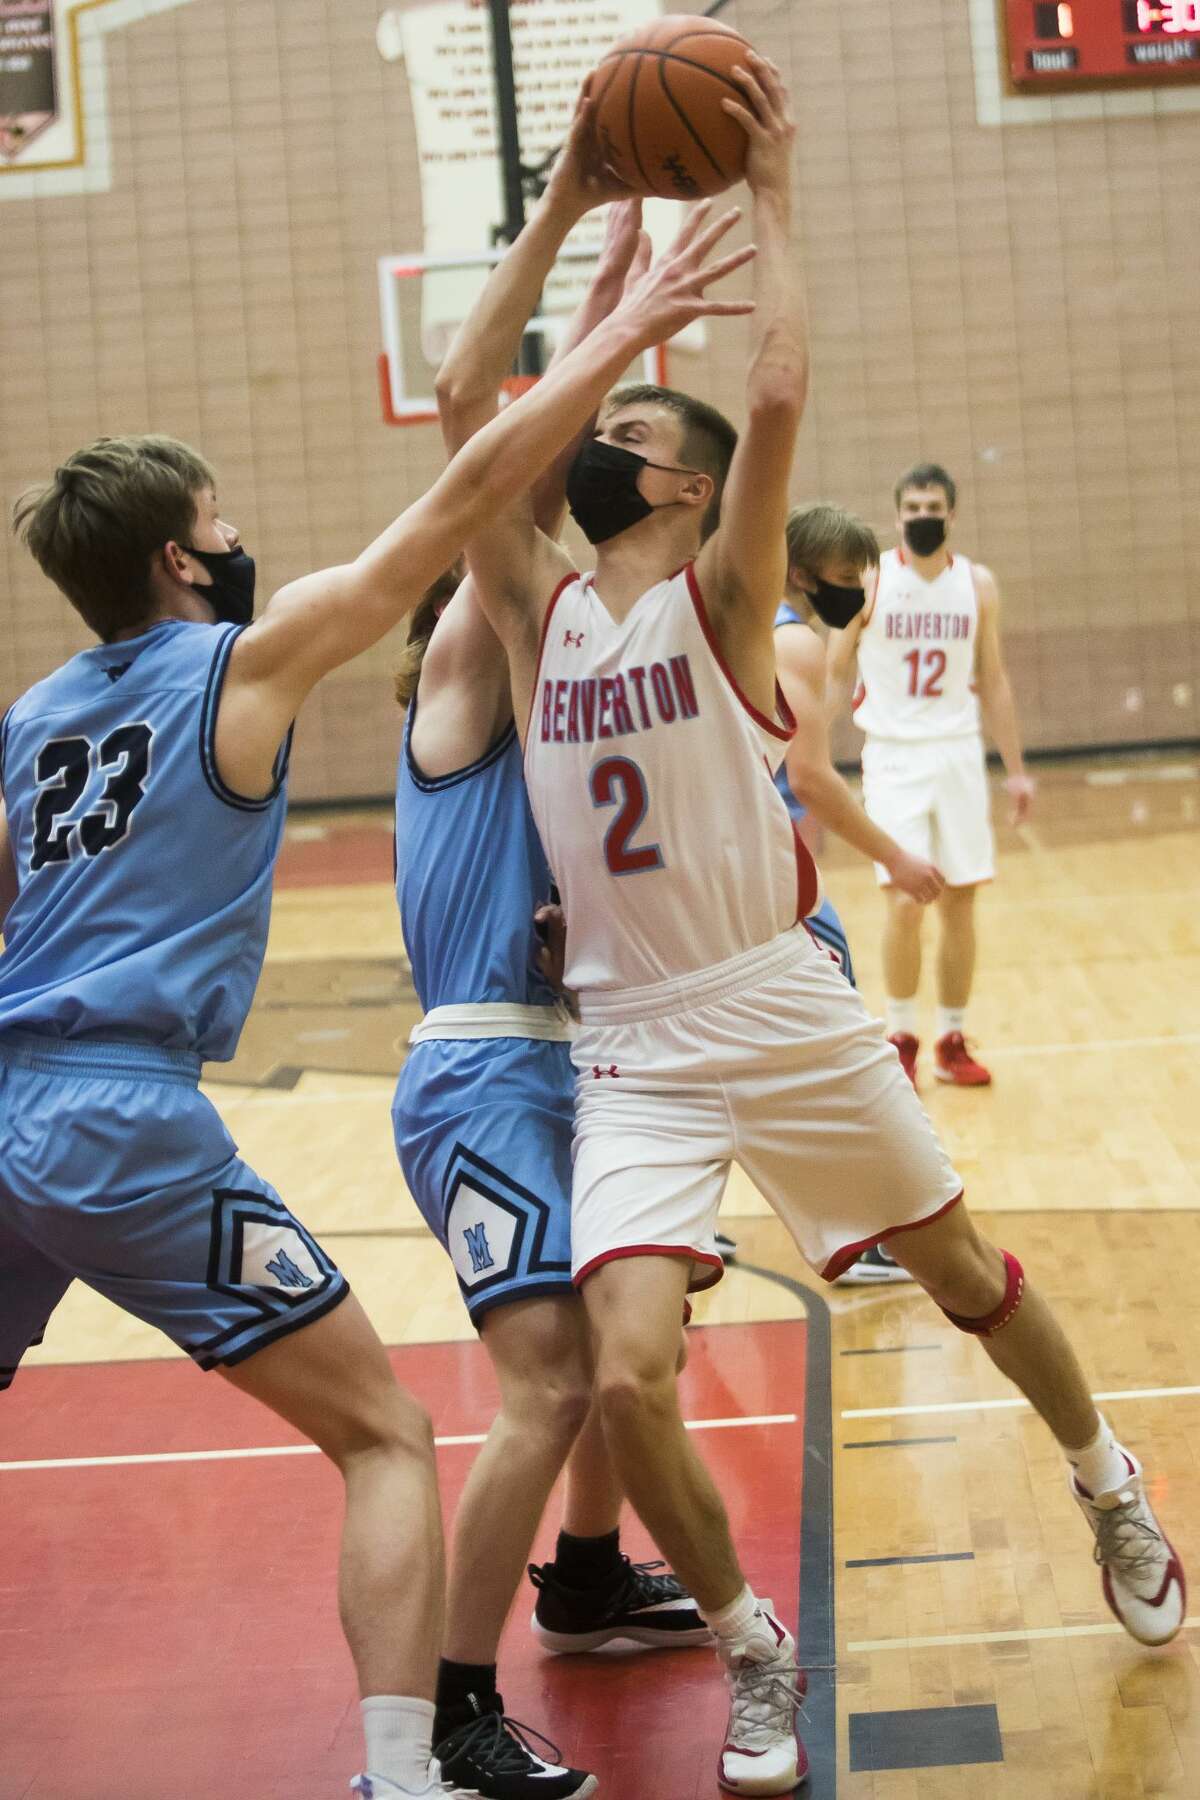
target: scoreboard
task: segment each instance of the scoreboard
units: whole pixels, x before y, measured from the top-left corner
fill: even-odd
[[[1025,92],[1087,88],[1093,86],[1165,84],[1200,79],[1200,0],[1032,0],[1002,0],[1006,15],[1009,74],[1013,87]]]

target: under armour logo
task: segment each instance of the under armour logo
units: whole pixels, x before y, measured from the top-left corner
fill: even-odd
[[[282,1248],[265,1266],[268,1272],[274,1275],[281,1286],[291,1289],[308,1289],[314,1285],[313,1280],[300,1269]]]
[[[577,634],[573,634],[570,630],[565,630],[563,640],[563,647],[573,646],[574,647],[582,647],[584,640],[584,634],[581,632]]]
[[[132,661],[118,664],[109,665],[104,668],[104,672],[111,683],[115,684],[132,665]]]
[[[496,1265],[487,1239],[485,1222],[465,1228],[464,1234],[472,1266],[472,1273],[479,1273]]]
[[[593,1077],[598,1080],[605,1077],[614,1078],[618,1078],[620,1073],[618,1068],[615,1064],[611,1064],[606,1070],[597,1065],[593,1065]]]

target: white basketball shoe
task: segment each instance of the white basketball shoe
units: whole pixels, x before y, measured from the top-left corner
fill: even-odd
[[[355,1777],[350,1783],[350,1788],[364,1800],[391,1800],[398,1796],[402,1800],[412,1800],[414,1793],[432,1800],[480,1800],[478,1790],[454,1787],[442,1780],[440,1765],[436,1759],[430,1761],[428,1785],[419,1790],[404,1789],[383,1777],[364,1774]]]
[[[1141,1466],[1122,1448],[1129,1471],[1128,1479],[1115,1491],[1091,1496],[1071,1473],[1070,1487],[1096,1538],[1095,1559],[1102,1568],[1103,1591],[1109,1608],[1128,1633],[1148,1647],[1166,1644],[1179,1632],[1185,1620],[1187,1587],[1183,1566],[1158,1522],[1145,1493]]]
[[[718,1640],[718,1649],[731,1691],[731,1708],[726,1740],[719,1757],[718,1784],[728,1792],[745,1795],[774,1796],[790,1794],[808,1775],[808,1756],[797,1735],[796,1720],[807,1686],[806,1677],[797,1665],[795,1641],[774,1615],[761,1606],[752,1631],[734,1645]]]

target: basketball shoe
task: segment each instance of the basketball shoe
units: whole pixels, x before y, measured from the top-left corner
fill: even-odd
[[[889,1036],[888,1041],[896,1048],[903,1069],[915,1088],[917,1084],[917,1059],[919,1048],[919,1041],[914,1035],[904,1032],[899,1032]]]
[[[1103,1571],[1102,1584],[1107,1605],[1128,1633],[1142,1644],[1153,1646],[1168,1643],[1181,1629],[1186,1613],[1186,1577],[1179,1558],[1161,1528],[1145,1494],[1141,1466],[1123,1449],[1130,1477],[1117,1491],[1091,1496],[1071,1473],[1071,1491],[1096,1537],[1095,1559]]]
[[[972,1087],[990,1085],[992,1078],[989,1070],[977,1061],[968,1050],[963,1034],[958,1031],[953,1031],[936,1040],[934,1073],[937,1080],[944,1083]]]
[[[474,1695],[463,1711],[468,1716],[435,1746],[444,1777],[459,1785],[454,1789],[482,1796],[486,1800],[582,1800],[595,1793],[598,1785],[594,1775],[560,1765],[558,1748],[537,1731],[505,1716],[501,1696],[496,1695],[485,1711]],[[534,1739],[549,1752],[551,1761],[537,1755],[529,1740]]]
[[[403,1789],[385,1778],[368,1774],[357,1775],[350,1783],[350,1789],[360,1795],[362,1800],[388,1800],[396,1795],[402,1800],[414,1800],[415,1795],[428,1796],[430,1800],[479,1800],[476,1791],[454,1787],[442,1779],[438,1763],[435,1758],[429,1765],[429,1785],[420,1790]]]
[[[909,1282],[914,1278],[888,1252],[885,1245],[877,1244],[863,1254],[836,1278],[834,1285],[874,1285]]]
[[[592,1651],[621,1638],[649,1646],[676,1648],[707,1644],[713,1639],[692,1597],[672,1573],[656,1574],[662,1563],[635,1564],[622,1555],[616,1579],[597,1587],[572,1587],[560,1579],[555,1564],[529,1565],[528,1574],[538,1594],[532,1619],[533,1636],[548,1650],[562,1654]]]
[[[789,1632],[761,1603],[750,1633],[734,1644],[719,1640],[717,1646],[731,1691],[731,1707],[726,1739],[718,1761],[718,1784],[729,1793],[764,1796],[790,1794],[808,1775],[808,1756],[796,1732],[796,1719],[808,1684],[796,1661],[796,1646]]]

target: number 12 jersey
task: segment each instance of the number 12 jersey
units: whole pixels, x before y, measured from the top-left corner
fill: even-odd
[[[873,603],[857,642],[860,688],[855,700],[854,723],[872,739],[919,741],[973,736],[980,731],[980,714],[974,683],[979,601],[970,560],[957,554],[934,580],[926,581],[915,571],[903,550],[892,549],[883,554]]]
[[[769,942],[819,905],[819,878],[773,780],[794,724],[777,688],[775,718],[764,716],[742,695],[722,655],[691,564],[643,593],[621,623],[610,616],[590,576],[570,575],[559,585],[546,616],[525,747],[526,782],[532,808],[567,917],[567,985],[583,992],[641,987],[695,973]]]

